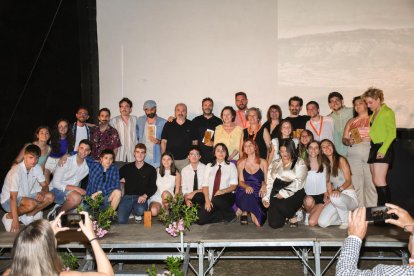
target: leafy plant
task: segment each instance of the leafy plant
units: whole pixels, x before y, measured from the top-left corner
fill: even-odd
[[[180,257],[167,257],[166,261],[165,262],[167,266],[167,271],[165,271],[161,274],[158,274],[156,268],[154,264],[149,269],[148,267],[146,271],[149,276],[159,276],[157,275],[164,276],[183,276],[184,274],[181,268],[182,260]]]
[[[185,203],[184,197],[180,194],[175,197],[169,196],[166,200],[168,204],[168,209],[161,209],[159,214],[158,219],[167,226],[174,224],[172,223],[178,223],[181,219],[185,230],[189,230],[190,226],[196,221],[198,220],[197,210],[197,206],[193,205],[188,207]]]
[[[61,260],[62,258],[63,265],[66,270],[75,270],[79,268],[80,264],[77,257],[75,256],[71,253],[66,252],[61,254],[60,253]]]

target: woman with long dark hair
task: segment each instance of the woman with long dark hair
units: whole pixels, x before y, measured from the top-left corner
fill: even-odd
[[[268,131],[270,135],[271,139],[276,138],[278,137],[280,125],[280,121],[282,120],[282,111],[279,105],[272,105],[268,108],[267,115],[267,120],[263,125]]]

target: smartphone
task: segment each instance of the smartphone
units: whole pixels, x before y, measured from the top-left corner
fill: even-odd
[[[369,222],[382,222],[386,220],[387,219],[398,219],[398,216],[394,214],[387,214],[387,212],[389,209],[388,207],[384,206],[380,206],[376,207],[370,207],[366,208],[366,221]]]
[[[71,229],[78,229],[79,227],[79,223],[82,219],[83,224],[85,221],[85,216],[82,214],[63,214],[61,217],[61,226],[63,227],[67,227]]]

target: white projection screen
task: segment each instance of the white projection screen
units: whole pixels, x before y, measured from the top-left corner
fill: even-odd
[[[100,107],[110,107],[114,116],[118,114],[118,101],[123,97],[129,97],[134,103],[133,114],[139,116],[143,114],[142,107],[145,100],[152,99],[158,103],[158,114],[163,117],[173,115],[174,105],[179,102],[186,102],[190,119],[201,113],[201,100],[207,96],[215,100],[215,114],[219,115],[221,108],[226,105],[234,105],[234,93],[240,91],[247,92],[250,107],[257,106],[265,113],[270,104],[279,104],[282,108],[284,116],[288,115],[287,102],[290,97],[296,95],[302,97],[305,103],[311,100],[319,101],[322,115],[328,114],[327,96],[330,91],[340,91],[345,98],[345,105],[350,106],[353,97],[359,95],[369,87],[374,86],[384,90],[386,103],[396,111],[397,127],[414,127],[414,2],[410,0],[348,0],[280,0],[121,0],[98,0],[97,5],[97,16],[100,86]]]

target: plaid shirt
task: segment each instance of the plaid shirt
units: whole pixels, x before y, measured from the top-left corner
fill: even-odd
[[[410,275],[414,275],[414,266],[408,265],[383,265],[381,264],[376,266],[371,270],[358,270],[357,265],[361,246],[362,242],[358,237],[354,236],[350,236],[345,239],[338,262],[336,268],[336,276],[340,275],[349,276],[372,276],[393,275],[397,276]]]
[[[110,195],[111,192],[116,189],[120,189],[120,184],[119,171],[117,167],[112,164],[105,173],[103,167],[99,162],[94,161],[89,155],[85,160],[89,168],[89,176],[87,188],[86,193],[87,196],[91,196],[92,194],[102,190],[102,195],[105,196]]]

